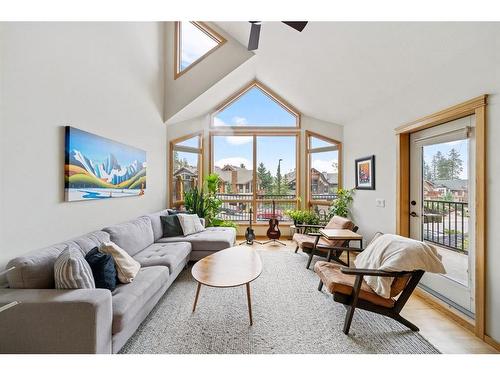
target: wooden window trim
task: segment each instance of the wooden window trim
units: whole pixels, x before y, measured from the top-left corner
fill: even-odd
[[[475,269],[475,309],[474,332],[477,337],[484,341],[488,339],[485,330],[486,314],[485,310],[486,288],[486,276],[485,261],[487,253],[486,241],[487,231],[487,193],[486,189],[487,179],[487,155],[486,150],[487,142],[486,138],[487,124],[486,117],[487,101],[488,95],[483,95],[403,125],[395,129],[397,140],[397,176],[396,233],[409,238],[410,233],[409,214],[410,198],[409,194],[410,186],[409,164],[410,160],[410,145],[409,138],[412,133],[475,114],[476,145],[475,150],[475,179],[476,183],[475,190],[476,199],[475,206],[475,256],[476,260]]]
[[[338,153],[338,189],[342,188],[343,184],[343,180],[342,175],[343,169],[342,150],[343,144],[339,141],[311,131],[305,130],[306,156],[306,208],[310,210],[313,205],[330,205],[332,201],[320,200],[313,200],[311,194],[311,187],[310,189],[311,179],[310,167],[311,165],[311,154],[318,152],[325,147],[319,148],[311,148],[311,137],[314,137],[330,143],[334,143],[337,145]]]
[[[267,130],[268,131],[286,131],[292,129],[300,129],[301,125],[301,115],[299,111],[268,87],[257,80],[252,80],[241,89],[218,105],[212,114],[210,120],[210,129],[224,130],[223,129],[239,132],[240,131],[252,131],[259,132]],[[260,126],[251,125],[239,126],[225,126],[223,127],[214,125],[214,118],[222,111],[229,106],[254,87],[258,88],[271,99],[285,110],[295,117],[296,121],[295,126],[288,126],[284,127],[260,125]]]
[[[191,69],[208,56],[227,42],[227,41],[224,37],[209,26],[205,22],[197,21],[189,21],[195,26],[210,37],[218,44],[194,61],[187,67],[183,70],[180,69],[181,55],[181,40],[182,36],[181,29],[181,22],[176,20],[174,27],[174,81]]]
[[[198,153],[198,187],[201,188],[203,181],[203,171],[204,149],[204,143],[205,143],[203,135],[204,135],[203,131],[199,131],[178,138],[170,141],[169,145],[168,182],[170,186],[168,199],[169,207],[174,207],[175,204],[183,204],[183,201],[174,201],[172,193],[173,191],[173,185],[175,182],[173,178],[174,167],[173,162],[173,153],[175,150],[177,144],[194,137],[199,136],[199,148],[193,148],[185,146],[179,146],[181,147],[180,151],[186,150],[186,152]]]
[[[299,202],[301,194],[300,165],[300,132],[287,130],[279,132],[259,131],[253,131],[246,129],[244,131],[238,132],[218,131],[214,130],[210,131],[209,152],[209,173],[213,173],[214,163],[214,136],[249,136],[253,137],[252,151],[253,173],[252,188],[253,192],[251,200],[245,201],[251,204],[253,212],[256,213],[258,203],[267,202],[271,202],[273,199],[257,199],[257,181],[256,177],[257,171],[257,137],[268,136],[273,137],[284,136],[295,137],[296,151],[295,155],[296,179],[295,199],[274,199],[277,202],[283,202],[287,203],[294,202],[296,203],[296,208],[299,208]],[[253,215],[252,225],[269,225],[256,221],[256,215]],[[239,200],[230,199],[232,200],[223,200],[223,202],[234,203],[242,202]],[[237,221],[237,225],[243,225],[247,222]]]

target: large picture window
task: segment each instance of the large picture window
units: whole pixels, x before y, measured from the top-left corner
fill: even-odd
[[[175,140],[170,143],[170,179],[171,184],[170,189],[170,207],[181,208],[184,203],[184,194],[195,186],[200,186],[202,177],[201,173],[202,169],[203,142],[201,133],[197,133]]]
[[[273,216],[272,202],[275,202],[275,216],[282,221],[289,221],[285,214],[285,210],[296,208],[298,192],[296,179],[297,171],[297,152],[298,134],[290,134],[268,135],[251,133],[234,135],[235,134],[226,135],[216,133],[212,135],[212,171],[220,176],[221,181],[219,189],[218,197],[223,200],[223,208],[220,214],[221,219],[245,222],[250,219],[250,208],[253,208],[253,222],[266,222]]]
[[[307,197],[308,207],[318,213],[322,214],[326,213],[333,199],[335,199],[338,188],[342,187],[341,178],[341,142],[334,140],[312,132],[306,131],[306,138],[307,170]]]

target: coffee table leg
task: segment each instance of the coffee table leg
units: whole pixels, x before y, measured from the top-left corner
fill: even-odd
[[[198,299],[201,286],[201,283],[198,283],[196,293],[192,311],[195,312],[196,307]]]
[[[250,325],[253,325],[252,312],[251,302],[250,285],[249,283],[246,283],[247,298],[248,308],[249,313]]]

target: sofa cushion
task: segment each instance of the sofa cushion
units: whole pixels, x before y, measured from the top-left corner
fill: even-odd
[[[150,219],[155,241],[162,237],[163,237],[163,231],[162,224],[160,218],[160,216],[164,216],[168,215],[167,209],[153,213],[144,216],[149,218]]]
[[[172,237],[183,236],[183,232],[180,223],[178,215],[169,215],[165,216],[161,216],[160,218],[162,225],[163,232],[163,236],[161,237]]]
[[[189,258],[191,251],[191,244],[186,242],[178,242],[176,243],[156,243],[152,245],[135,255],[134,259],[140,263],[142,267],[157,266],[167,266],[171,274],[181,263]]]
[[[121,284],[113,291],[112,296],[113,315],[112,330],[113,335],[122,330],[127,324],[127,322],[132,321],[135,316],[138,315],[147,303],[167,282],[169,278],[169,271],[167,267],[160,266],[152,267],[142,268],[136,276],[133,282],[126,284]]]
[[[100,253],[108,254],[112,256],[115,264],[116,272],[118,278],[121,283],[131,283],[139,271],[142,266],[135,260],[124,250],[114,243],[113,242],[109,242],[101,245],[99,249]]]
[[[154,236],[150,217],[144,216],[125,223],[120,224],[104,228],[103,231],[109,233],[111,241],[113,242],[126,251],[132,256],[136,254],[150,245],[154,242]]]
[[[187,236],[169,237],[165,237],[158,240],[157,242],[161,243],[184,242],[189,242],[192,247],[192,251],[219,251],[234,246],[236,235],[236,229],[229,227],[207,227],[204,231]]]
[[[10,288],[23,289],[53,289],[55,284],[54,281],[54,265],[55,261],[59,255],[68,245],[72,245],[81,249],[85,254],[93,248],[110,239],[108,233],[101,231],[95,231],[65,242],[29,252],[13,259],[8,262],[7,269],[15,265],[16,268],[8,273],[7,277]]]

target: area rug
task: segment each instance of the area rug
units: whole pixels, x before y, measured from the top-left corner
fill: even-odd
[[[435,354],[439,351],[422,337],[389,318],[361,310],[356,310],[348,337],[342,332],[345,310],[344,306],[333,302],[331,294],[317,291],[318,278],[313,271],[305,269],[307,255],[284,250],[258,250],[263,262],[263,271],[260,277],[251,284],[253,305],[253,326],[249,326],[245,286],[227,289],[202,287],[196,312],[191,312],[196,289],[196,284],[189,269],[184,270],[131,338],[122,349],[120,353],[161,353],[184,354],[224,353],[235,354],[299,353],[374,353],[413,354],[420,353]]]

